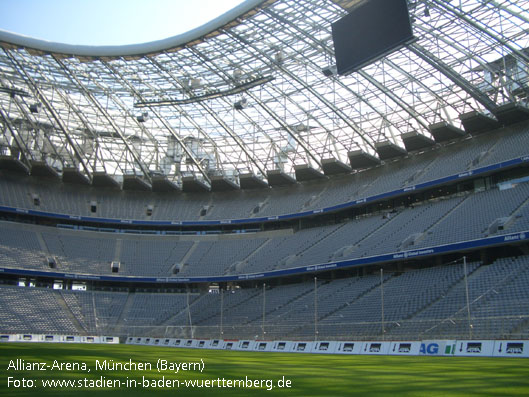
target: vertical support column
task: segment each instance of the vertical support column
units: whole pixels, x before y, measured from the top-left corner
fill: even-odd
[[[262,314],[262,339],[265,340],[265,322],[266,298],[266,283],[263,283],[263,295]]]
[[[470,311],[469,294],[467,271],[466,256],[464,256],[463,259],[464,274],[465,280],[466,300],[467,311],[468,323],[469,339],[472,339],[472,332],[471,315]]]
[[[194,338],[194,333],[192,323],[191,313],[190,309],[189,298],[189,288],[188,286],[187,295],[187,307],[189,324],[191,336],[191,338]]]
[[[223,336],[223,290],[221,287],[220,292],[220,339],[224,339]]]
[[[318,341],[318,309],[317,302],[318,304],[317,289],[317,277],[314,277],[314,341]]]
[[[383,342],[385,339],[385,333],[384,314],[384,291],[383,274],[383,270],[381,267],[380,271],[381,291],[381,322],[382,338]]]

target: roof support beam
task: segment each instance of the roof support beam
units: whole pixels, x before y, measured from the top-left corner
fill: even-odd
[[[330,109],[347,125],[358,134],[361,139],[375,152],[375,148],[372,142],[366,138],[361,130],[353,123],[349,119],[342,111],[317,92],[314,88],[307,84],[297,76],[281,65],[277,63],[277,67],[290,78],[302,86],[322,103]],[[260,57],[264,57],[268,59],[270,63],[276,63],[274,59],[268,54],[255,47],[252,43],[233,31],[230,31],[225,33],[227,33],[246,45],[248,47],[253,49]],[[284,126],[290,134],[297,140],[299,140],[288,126]],[[321,169],[321,163],[318,159],[316,162]],[[306,148],[303,141],[303,147]]]
[[[71,138],[68,133],[67,128],[62,119],[53,106],[48,100],[39,87],[35,82],[31,76],[19,62],[9,51],[4,49],[4,51],[11,61],[19,71],[20,73],[24,75],[27,80],[31,85],[31,87],[35,92],[38,98],[44,105],[55,121],[66,138],[68,142],[74,151],[77,158],[81,164],[87,175],[91,175],[91,174],[84,160],[77,150],[75,144]]]
[[[72,110],[79,119],[84,126],[87,132],[90,132],[95,139],[96,134],[94,131],[93,126],[89,123],[84,114],[80,110],[77,105],[73,102],[69,96],[64,94],[61,90],[56,90],[56,92],[64,103],[66,103],[68,107]],[[84,153],[79,153],[79,152],[76,146],[73,146],[73,150],[75,151],[77,157],[85,158],[83,157],[87,155]],[[44,73],[42,76],[45,80],[51,84],[53,84],[47,76]],[[91,175],[89,172],[86,176],[91,180]]]
[[[271,9],[267,9],[263,11],[279,22],[288,26],[299,34],[299,37],[303,37],[306,43],[319,48],[323,48],[327,54],[333,56],[331,49],[323,42],[312,36],[304,30],[300,28],[298,24],[294,23]],[[332,80],[342,89],[345,90],[367,106],[389,125],[390,123],[386,116],[375,106],[374,106],[362,96],[345,84],[340,79],[336,78]],[[365,137],[365,133],[348,118],[341,113],[337,115],[350,127],[354,130],[371,149],[375,150],[373,144],[369,144]],[[315,70],[317,70],[321,72],[319,66],[313,63],[311,59],[306,60],[311,63]],[[300,56],[304,56],[300,52],[291,46],[290,47],[291,50],[297,52]],[[351,127],[352,124],[355,128]]]
[[[174,104],[176,108],[181,114],[185,115],[188,120],[192,123],[195,128],[208,138],[209,141],[218,149],[219,149],[213,140],[203,131],[202,127],[197,124],[193,118],[187,115],[187,114],[181,107]],[[150,58],[150,62],[160,70],[167,74],[172,80],[174,84],[180,84],[178,80],[171,71],[166,68],[153,58]],[[180,138],[175,136],[180,144],[182,145],[186,153],[190,153],[195,163],[200,169],[202,168]],[[218,116],[210,109],[203,106],[207,106],[203,103],[200,105],[206,109],[209,109],[209,113],[217,120]],[[204,177],[210,182],[210,179],[206,172],[201,170]],[[249,153],[246,150],[245,152],[253,162],[253,156]],[[235,133],[228,128],[226,131],[231,135]],[[260,171],[261,169],[258,165],[254,163]],[[183,88],[180,85],[179,88]]]
[[[372,77],[367,73],[362,70],[359,70],[358,73],[365,79],[386,95],[393,101],[401,108],[412,117],[423,127],[427,130],[428,129],[428,125],[417,112],[406,103],[402,100],[390,90],[388,89],[382,84]]]
[[[6,127],[10,132],[20,152],[22,159],[23,163],[28,167],[28,169],[31,167],[30,162],[31,158],[30,160],[27,156],[28,153],[31,157],[31,153],[26,147],[25,151],[24,149],[19,141],[19,140],[7,116],[2,109],[1,107],[0,109],[0,117],[3,121]],[[25,148],[25,144],[24,142],[24,146]]]
[[[40,130],[48,143],[53,152],[54,152],[55,156],[60,157],[57,152],[57,148],[52,144],[50,139],[45,129],[40,128],[30,115],[24,103],[21,103],[21,100],[15,96],[12,99],[16,105],[19,111],[23,116],[24,118],[34,131],[38,131]]]
[[[55,54],[53,57],[57,63],[70,79],[74,80],[85,96],[97,109],[106,119],[111,127],[123,142],[126,148],[131,154],[136,163],[140,168],[146,179],[151,183],[151,179],[149,171],[143,163],[133,147],[130,146],[123,133],[114,120],[95,98],[91,92],[87,90],[74,73],[69,69],[66,66]]]
[[[452,41],[441,35],[434,35],[432,31],[422,26],[419,25],[415,28],[426,34],[433,35],[436,39],[443,43],[448,47],[453,47],[458,51],[464,54],[470,59],[479,64],[482,69],[494,74],[497,72],[489,63],[479,56],[471,53],[468,49],[456,42]],[[514,84],[519,83],[510,75],[504,73],[501,78],[502,82],[502,87],[504,87],[506,83],[505,80],[510,84]]]
[[[209,106],[205,103],[201,103],[202,106],[230,136],[235,141],[250,160],[259,171],[262,175],[266,175],[266,171],[256,160],[252,154],[247,148],[245,143],[242,140]],[[198,57],[202,59],[208,63],[204,66],[207,66],[209,70],[211,70],[218,73],[218,71],[214,71],[212,69],[210,65],[211,60],[206,57],[201,53],[191,48],[190,50]],[[248,93],[249,91],[244,92]],[[266,81],[268,82],[272,80]]]
[[[25,119],[32,127],[34,131],[41,130],[43,134],[48,142],[51,148],[57,157],[63,160],[63,156],[59,155],[57,151],[56,145],[52,143],[45,129],[40,128],[37,121],[35,122],[30,114],[27,109],[28,108],[27,104],[22,101],[15,95],[11,98],[18,108],[19,112],[23,114]],[[74,152],[76,158],[79,159],[81,156],[77,151],[75,146],[71,146]],[[53,92],[58,92],[63,100],[63,95],[58,90]],[[43,77],[47,80],[49,79],[46,76]],[[72,160],[70,157],[70,166]]]
[[[497,108],[497,104],[492,101],[491,99],[476,88],[459,74],[454,71],[447,65],[423,47],[416,43],[412,43],[407,48],[417,56],[425,61],[448,78],[454,83],[465,91],[478,102],[482,104],[486,109],[492,112]]]
[[[446,1],[431,0],[436,4],[458,18],[464,21],[474,28],[496,41],[508,49],[516,56],[523,60],[527,63],[529,63],[529,56],[515,48],[507,41],[501,37],[493,33],[490,29],[486,29],[467,16],[467,15],[459,11],[454,7],[450,6]]]

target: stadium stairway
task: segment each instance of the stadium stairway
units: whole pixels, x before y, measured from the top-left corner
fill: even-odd
[[[50,253],[47,245],[40,231],[36,231],[38,232],[35,232],[36,237],[39,244],[42,252],[44,252],[46,256],[50,256]]]
[[[160,318],[157,324],[156,325],[162,324],[167,324],[170,320],[174,318],[175,316],[174,314],[169,312],[164,317]],[[189,299],[189,307],[191,307],[194,302],[195,301],[191,301],[191,296],[195,296],[197,294],[189,293],[185,299]],[[187,303],[186,306],[179,310],[177,314],[187,313]]]
[[[116,241],[114,254],[113,261],[120,262],[121,260],[121,253],[122,249],[123,241],[122,239],[117,239]]]
[[[506,272],[506,273],[501,279],[496,281],[490,288],[470,302],[472,311],[475,312],[487,306],[491,302],[497,300],[497,296],[502,294],[503,290],[506,288],[510,288],[510,285],[524,273],[528,270],[522,267],[518,268],[512,267],[514,268],[507,268],[501,273]]]
[[[428,308],[432,306],[437,302],[441,301],[445,297],[451,294],[451,292],[459,288],[464,288],[464,282],[465,284],[464,275],[462,271],[461,274],[457,281],[453,283],[451,287],[447,289],[443,295],[439,297],[436,301],[431,302],[431,304],[425,307],[421,311],[416,313],[416,316],[421,313],[428,310]],[[479,262],[475,262],[475,267],[467,263],[467,275],[467,279],[474,275],[479,274],[483,269],[483,263]],[[455,316],[459,312],[465,309],[464,306],[451,316]],[[471,271],[468,271],[469,267]]]
[[[401,222],[402,217],[406,217],[406,210],[397,210],[397,214],[391,214],[389,221],[384,223],[379,227],[356,243],[358,249],[357,253],[361,253],[360,257],[368,257],[372,255],[376,251],[379,246],[386,242],[385,238],[375,237],[379,231],[382,234],[386,232],[386,229],[391,229],[395,223],[398,226],[397,230],[401,230],[405,227],[403,226],[409,221]],[[372,239],[375,242],[371,242]],[[395,235],[397,233],[392,233]]]
[[[286,308],[287,310],[292,305],[303,300],[310,294],[314,292],[313,289],[306,289],[291,298],[282,304],[273,308],[269,309],[265,312],[265,317],[271,317],[275,315],[279,312],[280,313],[282,309]],[[260,322],[262,319],[262,314],[256,314],[256,316],[251,320],[247,323],[249,324],[253,322]]]
[[[184,319],[186,320],[184,322],[188,321],[188,309],[187,304],[186,306],[179,310],[175,313],[171,314],[169,317],[162,321],[159,325],[166,326],[172,326],[179,323],[179,318]],[[189,310],[193,311],[192,310],[193,306],[194,306],[198,299],[199,298],[195,298],[192,302],[189,303]],[[196,297],[199,294],[193,293],[189,294]]]
[[[458,202],[451,208],[445,212],[438,218],[433,217],[428,221],[432,222],[429,224],[425,222],[421,229],[410,229],[412,230],[416,230],[416,232],[409,235],[399,244],[398,249],[401,250],[405,250],[417,245],[427,238],[430,230],[440,223],[456,209],[468,198],[466,197]],[[409,222],[413,220],[413,218],[408,221]],[[428,205],[427,203],[422,205]]]
[[[322,321],[328,318],[334,314],[342,310],[346,307],[349,306],[359,299],[361,299],[372,291],[379,288],[381,284],[378,282],[375,284],[371,285],[365,290],[361,291],[359,295],[354,296],[354,298],[346,302],[345,302],[335,309],[328,312],[322,316],[318,317],[318,321]],[[384,278],[384,282],[393,276],[393,274],[389,274]],[[349,287],[348,285],[343,288]]]
[[[134,303],[134,292],[129,292],[125,303],[116,321],[114,330],[112,331],[117,335],[121,335],[125,334],[124,329],[125,326],[124,319]]]
[[[324,188],[320,190],[317,194],[311,197],[306,201],[304,203],[300,210],[301,211],[305,211],[316,207],[317,203],[319,203],[321,199],[326,193],[330,185],[326,184]]]
[[[310,245],[306,246],[304,249],[297,253],[296,254],[296,264],[299,265],[304,263],[308,263],[307,261],[303,262],[303,255],[313,247],[323,241],[329,239],[338,232],[342,229],[347,226],[347,223],[343,223],[339,225],[335,229],[326,234],[321,235],[321,237],[312,241]],[[331,259],[330,257],[329,260]]]
[[[267,300],[267,308],[272,307],[267,310],[265,315],[267,323],[267,333],[268,337],[281,337],[296,327],[301,317],[305,316],[304,311],[306,310],[307,302],[314,302],[311,296],[314,292],[313,283],[307,283],[302,285],[298,285],[295,289],[299,289],[299,292],[289,298],[288,302],[283,302],[274,304]],[[257,329],[261,329],[262,323],[262,313],[259,315],[255,314],[246,324],[249,328]],[[258,305],[262,305],[263,297],[261,292],[258,298]],[[278,295],[273,293],[273,289],[267,292],[277,299]],[[276,327],[279,324],[280,328]]]
[[[184,271],[185,267],[188,266],[188,260],[199,245],[200,241],[194,241],[192,246],[189,249],[182,259],[181,265],[180,272]]]
[[[326,325],[325,320],[329,319],[333,321],[332,316],[335,315],[340,314],[340,311],[365,299],[369,300],[373,294],[380,295],[379,288],[381,284],[378,277],[376,283],[371,283],[367,285],[368,288],[362,290],[349,300],[340,305],[337,309],[332,310],[322,315],[318,313],[318,323],[321,327]],[[291,331],[290,335],[310,335],[312,331],[307,329],[313,327],[313,324],[306,323],[295,328]],[[392,273],[386,273],[384,276],[384,283],[388,282],[395,275]],[[348,321],[355,322],[355,319],[348,318]],[[359,286],[354,284],[350,288],[356,288]],[[318,308],[322,306],[321,301],[318,306]],[[324,337],[323,333],[321,336]]]
[[[344,259],[348,256],[349,256],[358,249],[361,248],[363,242],[367,241],[374,235],[379,231],[385,227],[390,222],[395,220],[395,218],[401,213],[397,213],[399,214],[393,216],[386,221],[387,222],[382,223],[377,227],[370,232],[363,236],[353,244],[353,248],[349,251],[347,255],[343,255]],[[333,253],[332,254],[333,258],[335,258],[335,255],[338,255],[340,250],[347,247],[341,247],[341,248]],[[364,256],[366,255],[362,255],[362,257]]]
[[[231,309],[237,316],[240,312],[244,312],[250,307],[259,307],[262,303],[263,300],[262,295],[262,290],[258,289],[255,294],[253,294],[245,300],[239,302],[231,307]],[[246,320],[238,321],[236,322],[244,325],[248,325],[251,321],[247,316]]]
[[[254,206],[254,208],[249,215],[249,218],[261,217],[262,215],[263,210],[268,206],[271,199],[271,197],[267,195],[264,199]]]
[[[527,199],[522,202],[519,206],[512,211],[510,215],[510,219],[513,221],[509,223],[509,224],[507,228],[509,228],[513,226],[516,221],[517,217],[523,217],[523,212],[527,209],[525,208],[529,208],[529,197],[527,197]]]
[[[79,334],[86,334],[88,330],[86,330],[80,322],[72,311],[70,307],[66,302],[62,294],[63,293],[58,292],[54,294],[54,295],[57,302],[62,309],[62,313],[65,314],[75,327]]]
[[[465,288],[465,281],[464,274],[462,274],[458,281],[451,286],[444,294],[424,308],[419,312],[415,314],[415,318],[420,314],[428,311],[432,307],[443,300],[445,298],[464,290]],[[435,328],[444,324],[444,322],[449,321],[453,318],[457,318],[466,317],[465,313],[467,309],[465,303],[462,299],[459,308],[443,320],[439,319],[441,321],[433,327],[427,329],[420,333],[421,336],[426,337],[427,333],[431,331]],[[470,284],[472,278],[479,278],[481,273],[487,273],[487,266],[479,262],[467,263],[467,265],[471,270],[467,273],[467,278]],[[475,263],[476,267],[472,267]],[[475,300],[469,303],[472,304]]]
[[[494,142],[491,146],[487,148],[488,149],[479,153],[469,162],[467,166],[467,170],[473,169],[479,167],[495,150],[499,143],[500,143],[501,139],[498,139],[494,141]]]
[[[217,309],[207,302],[209,294],[204,294],[197,297],[193,301],[189,303],[189,312],[187,306],[177,312],[171,317],[162,325],[174,326],[176,325],[189,324],[189,314],[191,311],[191,321],[193,325],[198,325],[206,321],[217,313]],[[207,303],[204,305],[204,300]]]
[[[352,200],[369,196],[369,193],[365,193],[367,192],[373,187],[378,185],[380,179],[382,179],[382,173],[381,173],[377,175],[375,174],[373,179],[362,185],[355,192],[351,192],[347,198],[349,201]],[[375,169],[378,168],[377,166]]]
[[[453,281],[453,283],[443,292],[438,294],[436,298],[426,301],[424,305],[418,308],[413,312],[407,313],[409,314],[398,321],[404,322],[409,321],[413,322],[416,317],[425,312],[430,308],[442,300],[446,296],[450,294],[450,291],[464,283],[464,275],[462,272],[459,277]],[[388,322],[386,325],[386,331],[389,337],[391,334],[391,330],[401,326],[399,323],[398,325],[394,322]],[[467,276],[468,277],[475,272],[478,268],[473,268],[471,264],[470,267],[471,271],[470,271]]]
[[[422,235],[421,241],[425,239],[431,232],[434,228],[440,224],[446,219],[451,216],[451,214],[455,211],[461,206],[469,199],[473,196],[471,195],[467,195],[448,211],[445,213],[427,228],[428,229],[423,230]]]
[[[425,174],[427,170],[430,165],[435,159],[436,158],[432,158],[429,162],[422,167],[420,168],[416,171],[402,183],[401,187],[407,187],[411,185],[414,185],[416,180],[418,180],[421,176]]]
[[[250,293],[242,300],[235,299],[235,302],[231,302],[227,296],[224,300],[223,313],[237,313],[238,308],[247,306],[252,304],[248,303],[260,296],[261,289],[257,289]],[[204,318],[193,321],[193,325],[203,325],[220,324],[219,317],[220,319],[220,304],[218,309],[213,309],[211,313],[204,317]],[[190,309],[194,315],[193,309],[195,305],[199,306],[202,302],[200,303],[201,299],[208,299],[208,294],[205,294],[190,305]],[[225,322],[228,323],[229,316],[225,314]],[[220,301],[220,295],[219,298]]]
[[[469,164],[467,168],[468,169],[476,168],[480,166],[480,164],[484,163],[487,158],[491,156],[491,154],[495,151],[501,140],[502,139],[497,139],[487,150],[479,153]]]
[[[268,238],[259,246],[254,250],[253,250],[244,258],[240,261],[234,263],[227,267],[224,273],[225,275],[236,274],[244,273],[244,267],[249,264],[249,260],[255,256],[263,249],[268,245],[271,240],[272,239]]]

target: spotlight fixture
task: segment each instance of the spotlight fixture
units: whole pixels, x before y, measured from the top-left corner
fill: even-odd
[[[247,101],[246,98],[244,98],[234,103],[234,107],[235,109],[240,111],[244,109],[247,105]]]
[[[327,77],[331,77],[337,75],[337,69],[336,65],[331,65],[327,67],[323,69],[322,68],[322,73]]]
[[[38,114],[40,110],[41,106],[41,104],[39,103],[33,103],[35,104],[31,104],[29,107],[30,112],[34,114]]]
[[[142,123],[146,122],[149,118],[149,114],[146,112],[145,112],[138,116],[137,117],[137,121],[141,123]]]

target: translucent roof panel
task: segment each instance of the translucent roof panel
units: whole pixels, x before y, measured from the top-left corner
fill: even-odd
[[[415,41],[350,75],[336,76],[331,24],[346,14],[359,1],[301,0],[258,1],[236,17],[184,43],[141,54],[106,52],[102,55],[71,54],[3,39],[0,60],[0,150],[25,162],[42,159],[59,171],[72,166],[90,177],[95,172],[103,171],[118,178],[132,173],[148,181],[155,175],[162,175],[179,184],[184,176],[193,176],[208,183],[213,175],[222,175],[237,182],[239,174],[252,173],[265,180],[268,172],[277,169],[294,176],[294,166],[306,164],[321,171],[321,160],[333,158],[347,163],[347,152],[360,149],[376,156],[376,143],[387,140],[403,148],[402,134],[413,131],[431,138],[430,127],[440,121],[462,129],[460,115],[475,111],[495,119],[496,110],[508,102],[526,106],[529,87],[529,1],[446,1],[440,0],[408,1]]]

